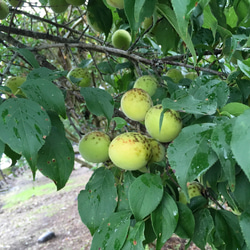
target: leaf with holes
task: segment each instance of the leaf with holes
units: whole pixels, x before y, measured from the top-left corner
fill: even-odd
[[[4,143],[8,144],[13,151],[24,156],[28,162],[32,170],[34,176],[35,176],[37,155],[38,152],[45,142],[44,138],[50,133],[51,128],[51,124],[50,119],[44,108],[35,102],[30,100],[17,98],[13,98],[7,100],[0,105],[0,128],[1,126],[0,134],[0,138]]]

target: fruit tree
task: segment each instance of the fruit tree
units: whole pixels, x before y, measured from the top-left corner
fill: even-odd
[[[73,169],[75,156],[73,145],[79,145],[79,151],[86,162],[98,164],[85,188],[78,194],[78,208],[81,219],[93,236],[91,249],[145,249],[152,241],[159,250],[174,233],[187,241],[187,247],[192,241],[202,250],[208,244],[214,249],[250,249],[250,103],[250,0],[88,0],[32,1],[28,0],[12,1],[0,0],[0,94],[0,155],[8,155],[14,165],[20,157],[25,157],[35,178],[37,170],[51,179],[59,190],[65,186]]]

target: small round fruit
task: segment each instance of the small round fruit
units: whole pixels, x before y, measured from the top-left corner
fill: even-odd
[[[108,150],[111,140],[110,142],[110,137],[106,134],[102,132],[98,131],[92,131],[84,136],[80,141],[79,144],[79,151],[81,155],[86,161],[94,163],[99,163],[107,161],[109,159]]]
[[[15,76],[17,77],[12,77],[7,79],[5,83],[5,87],[6,86],[11,89],[12,93],[15,95],[24,95],[24,94],[19,87],[26,81],[26,77]]]
[[[58,14],[63,12],[66,11],[69,5],[65,0],[49,0],[49,5],[52,10],[56,13]]]
[[[148,110],[152,107],[153,103],[151,98],[150,96],[145,90],[137,88],[134,88],[124,93],[121,100],[121,108],[124,114],[130,119],[136,121],[143,121]]]
[[[192,80],[196,79],[198,76],[196,72],[188,72],[185,76],[185,78]]]
[[[96,32],[101,32],[99,33],[103,32],[101,28],[99,27],[97,21],[96,23],[96,19],[94,15],[92,15],[94,14],[88,11],[86,15],[86,19],[88,24],[91,28],[92,30]]]
[[[115,48],[119,49],[126,50],[130,47],[131,41],[131,36],[129,32],[123,29],[119,29],[114,32],[112,36],[112,43]]]
[[[158,83],[157,79],[153,76],[149,75],[145,75],[140,77],[135,81],[134,88],[139,88],[144,90],[151,96],[153,96],[155,94],[157,87]]]
[[[240,103],[236,102],[232,102],[225,105],[225,106],[221,108],[221,112],[227,112],[231,115],[236,116],[238,116],[245,112],[244,111],[249,109],[250,107],[247,105]]]
[[[150,108],[145,117],[145,126],[149,135],[160,142],[161,142],[165,143],[170,142],[176,138],[180,132],[182,128],[182,124],[180,116],[178,112],[170,109],[165,112],[163,117],[161,129],[160,131],[160,119],[163,109],[162,105],[158,104]]]
[[[146,30],[152,25],[153,21],[153,17],[146,17],[143,22],[142,21],[141,27]]]
[[[173,81],[174,83],[178,83],[182,78],[183,80],[183,77],[182,72],[178,69],[172,68],[174,69],[169,69],[166,74],[166,76],[170,77]]]
[[[8,2],[9,2],[11,6],[15,7],[19,7],[23,6],[24,2],[24,0],[18,1],[20,0],[8,0]]]
[[[119,135],[112,140],[109,147],[109,156],[112,162],[118,167],[127,170],[136,170],[141,169],[146,166],[151,157],[151,146],[147,138],[139,133],[135,132],[128,132]]]
[[[152,152],[152,158],[151,156],[150,162],[158,162],[162,161],[165,157],[165,148],[161,143],[156,140],[152,138],[148,138],[149,141],[151,146]]]
[[[79,6],[84,4],[85,2],[85,0],[66,0],[67,3],[74,6]]]
[[[201,192],[201,186],[198,182],[194,181],[192,182],[187,184],[188,192],[189,197],[190,199],[197,196],[201,196],[202,195]]]
[[[6,18],[8,16],[9,12],[9,8],[8,6],[5,2],[1,1],[0,2],[0,20],[2,20]]]
[[[80,87],[87,87],[91,86],[92,82],[92,78],[90,73],[89,73],[87,68],[77,68],[79,67],[75,68],[70,71],[69,72],[67,76],[68,80],[72,83]]]
[[[110,5],[110,6],[115,8],[122,9],[124,8],[124,0],[106,0],[108,5]]]
[[[184,203],[182,204],[187,204],[187,199],[183,191],[183,190],[180,189],[178,192],[179,194],[179,202]]]

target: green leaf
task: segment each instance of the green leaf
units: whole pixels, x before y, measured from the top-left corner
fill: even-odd
[[[112,97],[109,93],[104,90],[96,88],[87,87],[85,88],[81,88],[80,92],[83,96],[86,102],[87,107],[91,113],[92,113],[98,116],[104,115],[108,120],[110,122],[112,118],[114,111],[114,101]]]
[[[123,128],[123,127],[127,125],[126,119],[125,121],[123,118],[119,117],[115,117],[111,119],[114,121],[115,121],[116,125],[115,130],[119,130]]]
[[[175,1],[172,1],[173,9],[173,10],[168,6],[165,4],[159,4],[157,5],[158,9],[163,16],[168,20],[184,42],[191,53],[193,57],[195,63],[196,65],[196,54],[193,43],[189,34],[188,30],[188,26],[190,14],[190,12],[195,6],[196,1],[192,0],[191,1],[187,0],[183,1],[179,0]]]
[[[197,124],[193,125],[183,128],[181,132],[175,140],[169,146],[167,152],[169,163],[171,167],[175,172],[176,177],[178,182],[183,190],[187,194],[187,190],[186,183],[192,181],[203,173],[208,169],[216,162],[217,158],[210,145],[210,139],[214,124],[205,123],[203,124]]]
[[[131,212],[129,210],[127,211],[122,211],[114,213],[113,213],[107,218],[103,221],[98,229],[95,233],[93,237],[92,244],[90,249],[92,250],[103,249],[101,250],[117,249],[117,250],[121,249],[126,239],[130,223]]]
[[[151,213],[159,204],[162,198],[163,194],[163,187],[160,176],[152,174],[147,173],[142,175],[135,179],[135,180],[130,186],[128,194],[128,197],[131,210],[138,221],[143,219],[143,218]]]
[[[179,237],[184,238],[191,239],[193,235],[195,226],[195,222],[194,217],[192,212],[187,205],[183,204],[184,203],[177,202],[178,210],[179,217],[177,226],[175,232]]]
[[[231,212],[230,211],[222,210],[219,210],[215,211],[215,217],[214,221],[215,227],[215,231],[216,233],[224,243],[224,248],[225,250],[238,249],[243,249],[244,241],[243,236],[242,236],[240,227],[238,217]]]
[[[212,13],[209,5],[208,5],[204,8],[203,12],[204,20],[203,25],[202,27],[206,28],[211,29],[211,30],[213,34],[214,39],[216,34],[218,24],[217,20]]]
[[[250,222],[250,210],[248,210],[244,212],[240,215],[239,222],[241,230],[242,233],[245,240],[246,244],[249,250],[250,248],[250,236],[249,238],[250,232],[250,226],[249,228]]]
[[[247,59],[242,61],[241,60],[237,60],[237,63],[240,69],[246,76],[250,78],[250,58]]]
[[[37,154],[39,150],[45,142],[44,138],[50,133],[51,128],[51,124],[49,116],[41,106],[35,102],[30,100],[17,98],[13,98],[7,100],[0,105],[0,128],[1,126],[0,135],[0,139],[5,143],[9,145],[11,149],[15,151],[16,153],[21,154],[25,157],[29,164],[32,170],[34,176],[35,176],[36,166]]]
[[[144,249],[143,242],[145,238],[144,233],[145,226],[145,222],[143,221],[139,221],[132,227],[130,227],[128,236],[123,247],[122,246],[122,250],[139,250]]]
[[[250,110],[246,110],[243,114],[237,117],[233,129],[231,144],[232,151],[234,156],[236,160],[243,170],[250,181],[250,170],[249,166],[250,158],[250,149],[249,144],[250,146],[250,125],[249,121],[250,119]]]
[[[209,236],[211,235],[212,231],[214,228],[214,224],[213,219],[208,209],[204,208],[206,209],[198,210],[198,211],[194,213],[195,223],[195,228],[192,240],[199,248],[204,249],[205,249],[205,246],[208,241]]]
[[[47,177],[54,181],[54,182],[57,187],[57,191],[63,188],[67,182],[72,171],[74,167],[74,151],[70,141],[66,138],[64,130],[60,129],[63,125],[59,117],[55,115],[51,115],[50,118],[52,124],[52,128],[50,133],[41,149],[38,151],[37,167],[42,174]],[[61,123],[59,127],[58,123]]]
[[[217,125],[214,129],[211,138],[211,145],[213,149],[216,153],[218,157],[221,164],[223,170],[230,186],[231,190],[234,190],[235,184],[235,165],[236,161],[235,160],[232,152],[230,142],[231,144],[232,130],[235,119],[231,119],[224,122],[222,123]]]
[[[33,68],[39,68],[40,66],[33,53],[29,50],[25,48],[11,48],[11,49],[16,51],[24,57]]]
[[[59,78],[67,75],[67,71],[53,71],[49,69],[44,67],[41,67],[39,68],[34,69],[28,74],[27,79],[27,80],[36,79],[45,79],[51,81],[52,81]]]
[[[64,101],[64,97],[62,93],[59,88],[50,81],[45,79],[30,79],[32,80],[28,80],[21,85],[21,89],[29,99],[35,101],[41,105],[47,110],[55,111],[56,112],[64,118],[66,118],[66,110]]]
[[[3,143],[0,139],[0,159],[1,159],[3,152],[4,154],[5,147],[5,143]]]
[[[125,1],[124,2],[124,9],[132,31],[137,31],[143,21],[144,21],[145,17],[151,17],[153,14],[155,9],[156,1],[157,0],[127,0]]]
[[[16,153],[17,152],[13,151],[7,144],[5,145],[4,154],[12,160],[11,166],[14,166],[21,157],[21,155]]]
[[[87,11],[91,13],[94,17],[95,21],[96,22],[98,27],[105,33],[106,37],[107,37],[111,29],[113,21],[112,12],[109,8],[106,7],[102,0],[91,0],[89,1],[88,2]]]
[[[82,221],[89,229],[92,235],[93,235],[103,221],[109,217],[114,211],[117,205],[117,191],[115,185],[115,181],[114,176],[110,170],[101,167],[94,172],[86,186],[85,190],[82,190],[78,196],[78,210]]]
[[[165,191],[161,202],[158,206],[152,213],[152,222],[155,234],[156,234],[157,238],[156,249],[160,250],[167,240],[171,237],[174,232],[177,225],[178,219],[179,217],[178,212],[178,208],[175,202],[171,196],[166,192]]]

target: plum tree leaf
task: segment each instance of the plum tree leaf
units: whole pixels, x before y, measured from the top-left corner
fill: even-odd
[[[20,88],[25,94],[28,98],[34,101],[35,101],[41,105],[47,110],[55,111],[56,112],[64,118],[66,118],[66,110],[64,101],[64,97],[62,93],[59,88],[54,85],[51,81],[44,79],[30,79],[23,83]]]
[[[78,196],[78,210],[82,221],[89,229],[92,235],[93,235],[103,221],[107,218],[114,212],[117,205],[117,190],[115,186],[115,181],[113,173],[109,170],[104,168],[105,167],[100,167],[94,172],[86,186],[85,189],[80,192]]]
[[[0,134],[0,138],[4,143],[8,144],[13,151],[24,156],[28,162],[32,170],[34,178],[35,177],[37,154],[39,150],[45,142],[44,138],[46,138],[50,132],[51,128],[51,124],[50,119],[44,108],[37,103],[31,100],[25,99],[16,98],[12,98],[7,100],[0,105],[0,128],[1,126]]]
[[[58,190],[62,189],[65,186],[74,167],[74,151],[70,141],[66,138],[62,123],[57,115],[51,113],[50,118],[52,124],[52,128],[50,133],[46,139],[45,143],[42,147],[38,152],[37,167],[42,174],[53,180]]]
[[[211,134],[213,130],[214,124],[210,123],[205,123],[203,124],[198,124],[192,125],[182,129],[182,130],[176,139],[169,146],[167,152],[169,163],[171,167],[175,172],[176,177],[178,182],[183,190],[187,194],[187,190],[186,183],[192,181],[203,173],[213,165],[217,161],[217,157],[215,153],[212,149],[210,144],[210,140]]]
[[[161,179],[158,175],[146,173],[136,178],[130,186],[128,194],[128,197],[131,210],[138,221],[143,219],[143,218],[151,213],[159,204],[162,198],[163,194],[163,187]]]
[[[52,81],[59,78],[67,75],[67,71],[54,71],[44,67],[39,67],[41,68],[36,68],[31,71],[28,75],[27,78],[27,80],[36,79],[45,79],[51,81]]]
[[[111,121],[114,111],[114,101],[111,95],[107,92],[105,90],[96,88],[87,87],[85,88],[81,88],[80,92],[83,96],[86,102],[87,107],[91,113],[95,114],[95,115],[99,116],[103,115],[107,118],[109,122]]]
[[[250,249],[250,237],[249,239],[250,231],[250,227],[249,229],[250,221],[250,211],[249,209],[245,211],[240,215],[239,222],[242,233],[247,245],[248,249]]]
[[[232,135],[231,146],[233,154],[236,160],[243,170],[250,181],[250,170],[249,166],[250,158],[250,150],[249,146],[250,142],[250,126],[249,122],[250,116],[250,110],[246,110],[243,114],[237,117],[233,128]]]

